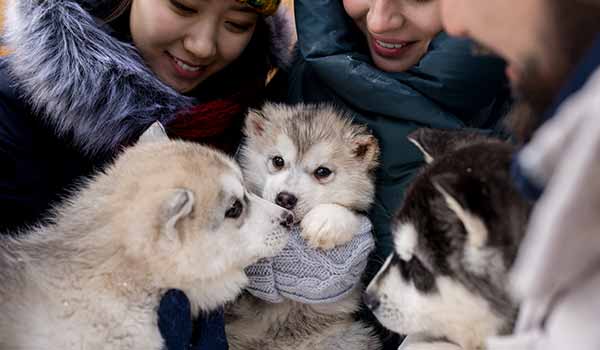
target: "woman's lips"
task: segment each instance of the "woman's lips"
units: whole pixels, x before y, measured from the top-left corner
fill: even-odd
[[[206,65],[192,65],[189,63],[179,59],[171,54],[168,54],[171,63],[174,69],[178,76],[182,78],[191,80],[198,79],[204,75],[206,71],[207,67]]]
[[[417,41],[397,41],[393,42],[381,40],[371,37],[371,45],[374,51],[379,55],[388,58],[395,58],[404,55],[407,51],[411,49],[413,45]]]

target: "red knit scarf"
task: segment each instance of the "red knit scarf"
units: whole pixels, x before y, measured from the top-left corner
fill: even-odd
[[[239,101],[235,96],[230,98],[214,100],[194,106],[178,114],[177,118],[167,126],[168,136],[210,145],[230,153],[234,152],[238,144],[241,137],[241,129],[243,122],[244,113],[247,106]]]

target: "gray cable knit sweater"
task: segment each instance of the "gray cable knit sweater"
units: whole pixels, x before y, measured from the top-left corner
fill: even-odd
[[[310,304],[335,302],[343,298],[360,282],[361,276],[366,266],[369,254],[373,251],[375,245],[372,233],[372,224],[365,216],[362,223],[354,237],[350,242],[330,250],[312,249],[301,236],[299,226],[292,230],[289,242],[280,254],[272,258],[264,259],[245,269],[251,284],[246,288],[252,295],[269,302],[278,303],[286,299]]]

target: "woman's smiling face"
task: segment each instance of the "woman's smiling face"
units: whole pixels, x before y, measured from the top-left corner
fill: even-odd
[[[248,6],[241,4],[234,0],[133,0],[131,5],[130,28],[133,41],[147,65],[163,82],[182,93],[189,92],[209,77],[226,67],[240,56],[250,41],[255,30],[258,17],[257,13]]]
[[[417,64],[427,51],[431,41],[442,29],[439,0],[342,0],[346,11],[366,37],[373,62],[379,69],[390,72],[402,72]]]

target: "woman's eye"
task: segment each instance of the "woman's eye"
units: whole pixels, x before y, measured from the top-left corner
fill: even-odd
[[[232,206],[226,211],[225,216],[226,218],[230,218],[234,219],[239,218],[242,213],[243,209],[243,205],[240,200],[236,200]]]
[[[279,156],[274,156],[271,161],[274,168],[278,170],[282,169],[285,165],[285,162],[283,158]]]
[[[332,174],[332,171],[329,169],[325,167],[318,167],[314,172],[314,176],[318,179],[324,179],[328,177]]]
[[[195,10],[175,0],[170,0],[171,5],[177,10],[185,14],[192,14],[196,12]]]
[[[239,33],[243,33],[247,32],[252,29],[253,25],[254,24],[243,24],[230,21],[226,21],[226,25],[232,32]]]

